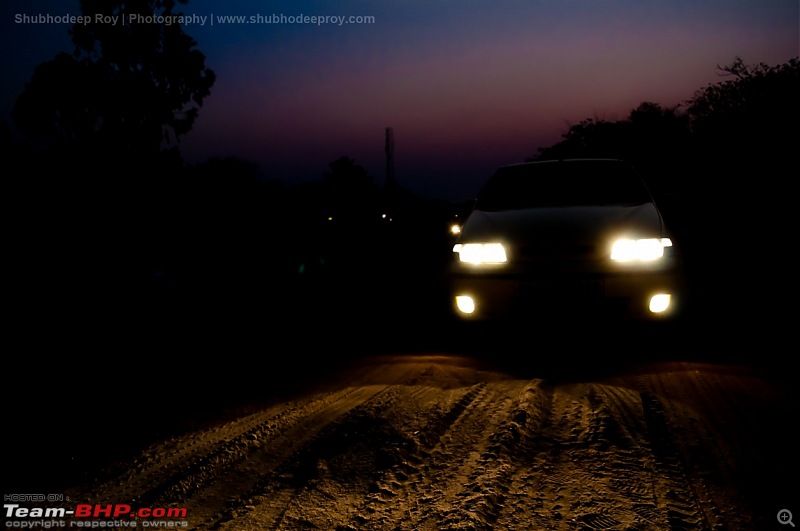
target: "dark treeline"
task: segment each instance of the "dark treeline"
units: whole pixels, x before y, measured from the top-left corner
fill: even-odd
[[[151,323],[219,318],[276,319],[307,316],[316,320],[329,311],[338,317],[360,304],[388,304],[387,315],[406,308],[394,308],[389,299],[407,300],[411,290],[427,300],[433,290],[444,289],[436,283],[449,251],[446,229],[450,210],[448,203],[424,199],[404,190],[381,186],[348,156],[332,161],[318,180],[290,186],[278,180],[263,181],[255,164],[231,156],[188,166],[174,161],[144,167],[135,161],[112,163],[99,173],[38,153],[16,150],[16,170],[6,177],[14,183],[15,236],[20,252],[15,255],[29,314],[81,315],[100,324],[109,321]]]
[[[796,126],[800,112],[800,103],[796,96],[800,83],[800,63],[797,57],[775,67],[762,64],[747,66],[738,57],[732,64],[717,68],[722,81],[700,88],[691,98],[678,106],[664,107],[654,102],[644,102],[632,110],[628,118],[618,121],[587,119],[571,127],[557,144],[539,150],[531,159],[606,156],[625,158],[633,162],[647,178],[655,192],[703,198],[742,187],[762,188],[763,183],[757,175],[763,174],[765,169],[787,169],[795,167],[799,135]],[[754,170],[758,174],[749,174],[745,170]]]

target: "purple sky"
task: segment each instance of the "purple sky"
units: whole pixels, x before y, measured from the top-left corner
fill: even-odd
[[[623,119],[643,100],[671,106],[680,104],[705,85],[719,81],[717,66],[729,64],[738,56],[747,64],[780,64],[800,55],[800,3],[796,0],[418,0],[312,1],[191,0],[181,9],[187,15],[206,16],[205,25],[186,26],[218,77],[193,131],[180,143],[186,162],[198,162],[212,156],[235,156],[257,162],[265,177],[291,183],[320,179],[330,161],[349,155],[382,184],[385,174],[384,131],[392,126],[395,139],[395,173],[400,184],[423,195],[455,200],[470,198],[495,166],[519,161],[560,140],[570,125],[587,118]],[[3,6],[3,104],[8,110],[37,64],[71,48],[64,25],[16,23],[15,14],[79,14],[78,0],[10,0]],[[333,15],[374,17],[374,23],[337,25],[220,23],[219,16]]]

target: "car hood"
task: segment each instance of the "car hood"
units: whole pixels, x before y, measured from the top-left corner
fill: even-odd
[[[540,208],[500,211],[495,212],[475,210],[471,213],[462,230],[462,241],[477,241],[502,240],[522,241],[534,239],[553,239],[590,240],[618,235],[625,235],[633,237],[664,237],[661,217],[654,203],[645,203],[640,205],[631,206],[619,205]]]

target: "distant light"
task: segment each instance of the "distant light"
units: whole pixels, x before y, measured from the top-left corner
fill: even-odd
[[[386,219],[387,217],[387,216],[385,213],[381,215],[382,220],[383,219]]]
[[[328,216],[327,221],[333,221],[333,217],[332,216]]]
[[[461,233],[461,226],[458,224],[452,224],[450,228],[450,230],[451,234],[456,235]]]

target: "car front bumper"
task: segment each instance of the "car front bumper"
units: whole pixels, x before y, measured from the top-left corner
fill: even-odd
[[[671,270],[645,271],[636,271],[574,275],[561,275],[553,274],[536,276],[509,274],[490,274],[466,272],[459,270],[450,275],[450,290],[454,313],[466,319],[489,320],[523,316],[559,317],[620,318],[651,320],[673,319],[678,313],[682,302],[683,285],[680,275]],[[659,312],[650,311],[651,298],[658,294],[667,296],[669,304],[666,310]],[[457,302],[457,297],[468,297],[475,309],[470,313],[465,313]]]

